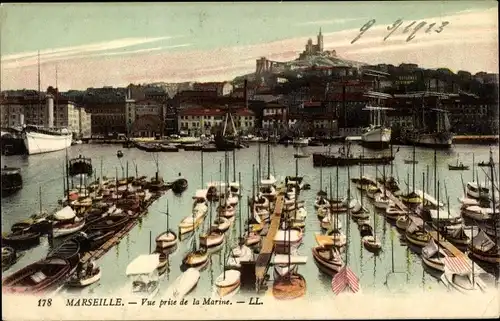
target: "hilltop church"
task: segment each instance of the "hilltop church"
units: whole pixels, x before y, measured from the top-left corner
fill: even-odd
[[[329,51],[324,51],[324,45],[322,32],[320,27],[319,33],[317,36],[317,44],[313,44],[313,42],[311,38],[309,38],[304,51],[299,55],[299,59],[304,59],[309,56],[325,55],[326,56],[333,57],[337,56],[335,50]]]

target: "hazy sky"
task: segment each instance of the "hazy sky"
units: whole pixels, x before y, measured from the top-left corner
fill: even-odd
[[[59,85],[62,89],[109,85],[117,86],[135,82],[206,80],[226,80],[255,70],[255,59],[263,56],[280,61],[295,59],[309,37],[314,40],[320,26],[325,37],[325,49],[335,49],[340,57],[370,63],[389,63],[414,62],[428,68],[447,67],[453,70],[485,71],[498,72],[497,1],[423,1],[419,2],[395,1],[386,2],[248,3],[192,3],[54,4],[2,4],[1,19],[2,88],[37,88],[37,51],[40,50],[43,88],[54,84],[57,64]],[[409,34],[403,34],[403,28],[414,21],[426,21],[427,25],[409,42],[405,41]],[[359,33],[359,28],[370,19],[376,19],[376,23],[354,44],[349,44]],[[387,27],[400,17],[405,21],[387,41],[382,40],[388,34]],[[444,21],[450,22],[441,33],[424,33],[430,23],[436,23],[435,30]]]

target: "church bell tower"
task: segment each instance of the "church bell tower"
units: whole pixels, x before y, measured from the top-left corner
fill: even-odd
[[[317,37],[317,41],[319,52],[323,52],[323,36],[321,30],[321,29],[320,27],[319,33]]]

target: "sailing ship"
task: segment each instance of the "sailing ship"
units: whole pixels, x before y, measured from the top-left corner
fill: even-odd
[[[361,144],[365,147],[373,149],[384,149],[388,148],[391,140],[391,129],[383,124],[383,111],[389,110],[392,108],[369,106],[367,106],[363,109],[370,111],[371,125],[363,130],[361,138]],[[371,92],[371,94],[382,95],[391,96],[386,94]]]
[[[430,108],[424,105],[425,103],[424,99],[433,95],[436,99],[436,104],[439,108],[439,97],[437,97],[435,93],[424,92],[422,93],[402,95],[403,96],[416,98],[420,96],[422,100],[421,113],[414,112],[414,128],[408,130],[402,133],[402,135],[409,144],[414,144],[418,146],[438,148],[449,148],[452,146],[453,136],[448,115],[448,111],[438,108]]]
[[[43,126],[29,125],[24,127],[22,134],[27,153],[30,155],[56,151],[65,149],[71,146],[73,134],[65,128],[54,128],[54,96],[50,94],[46,95],[47,100],[46,105],[47,123]],[[40,57],[38,53],[38,97],[39,109],[41,110],[41,104],[42,102],[40,86]],[[55,95],[57,104],[57,99],[59,95],[57,87]],[[56,83],[57,81],[57,72],[56,74]]]

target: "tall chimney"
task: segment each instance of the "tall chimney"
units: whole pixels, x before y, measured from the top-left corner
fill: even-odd
[[[52,94],[48,94],[47,96],[46,107],[46,116],[47,122],[46,126],[49,128],[55,127],[54,126],[54,98]]]

